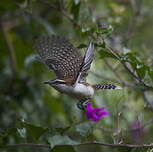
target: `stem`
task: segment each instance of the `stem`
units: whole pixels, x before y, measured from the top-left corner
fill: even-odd
[[[138,81],[138,82],[143,84],[148,90],[153,90],[153,86],[150,86],[147,84],[136,75],[135,75],[133,71],[131,71],[131,70],[127,65],[126,63],[121,61],[120,59],[120,55],[110,47],[107,46],[107,49],[116,56],[117,56],[117,57],[122,65],[123,65],[125,69],[129,72],[131,76],[134,81]]]
[[[92,142],[88,142],[71,145],[72,144],[66,144],[56,145],[59,146],[77,146],[92,145],[97,145],[109,147],[120,148],[118,147],[131,148],[153,148],[153,144],[146,144],[140,145],[124,144],[113,144],[100,142],[94,141]],[[3,146],[6,148],[13,147],[35,147],[46,148],[50,148],[50,145],[46,144],[42,144],[28,143],[22,143],[18,144],[15,144]]]

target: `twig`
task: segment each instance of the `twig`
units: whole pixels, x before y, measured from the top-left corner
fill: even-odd
[[[3,146],[2,148],[4,147],[4,148],[9,148],[9,147],[39,147],[39,148],[50,148],[50,145],[47,145],[47,144],[35,144],[35,143],[20,143],[20,144],[5,145],[5,146]],[[0,147],[1,148],[1,147]]]
[[[116,70],[117,69],[113,68],[113,66],[108,63],[107,60],[104,59],[105,64],[113,71],[116,76],[116,77],[120,79],[121,82],[122,80],[120,76]]]
[[[124,83],[124,82],[118,73],[118,71],[117,70],[113,68],[113,66],[108,63],[107,60],[104,60],[105,64],[113,71],[116,76],[120,81],[123,85]]]
[[[92,142],[88,142],[71,145],[72,144],[66,144],[56,145],[59,146],[77,146],[92,145],[97,145],[109,147],[120,148],[118,147],[129,148],[153,148],[153,144],[144,144],[140,145],[126,144],[113,144],[101,142],[94,141]],[[6,148],[13,147],[33,147],[46,148],[50,148],[50,145],[46,144],[42,144],[28,143],[22,143],[18,144],[15,144],[3,146]]]
[[[106,46],[107,49],[116,56],[117,56],[120,62],[124,67],[130,74],[132,78],[134,81],[138,81],[138,82],[143,84],[148,90],[153,90],[153,87],[148,85],[149,84],[147,84],[136,75],[135,75],[133,71],[131,71],[131,70],[127,65],[126,63],[121,61],[120,58],[121,58],[119,54],[110,47],[108,46]]]
[[[131,75],[131,76],[137,80],[138,80],[138,82],[143,84],[148,90],[153,90],[153,87],[148,85],[149,84],[147,84],[137,76],[134,74],[126,64],[125,62],[121,62],[122,64],[125,68]]]
[[[121,112],[118,113],[117,122],[117,143],[120,143],[120,135],[121,131],[120,124],[120,120]]]
[[[117,129],[109,128],[105,128],[101,126],[99,127],[98,128],[98,129],[102,129],[104,131],[111,133],[115,132]],[[122,131],[127,132],[136,131],[139,129],[137,128],[133,128],[135,129],[131,128],[122,128]],[[150,120],[141,126],[142,129],[145,129],[147,126],[152,124],[153,123],[153,119]]]

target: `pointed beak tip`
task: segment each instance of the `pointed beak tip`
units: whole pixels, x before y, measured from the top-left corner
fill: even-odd
[[[44,84],[49,84],[49,81],[43,81]]]

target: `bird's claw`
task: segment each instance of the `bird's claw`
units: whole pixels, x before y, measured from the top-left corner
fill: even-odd
[[[81,102],[80,100],[77,104],[77,107],[81,110],[83,110],[84,109],[83,104],[82,100]]]
[[[86,106],[86,104],[90,101],[88,100],[84,101],[79,101],[77,104],[77,106],[80,110],[84,110]]]

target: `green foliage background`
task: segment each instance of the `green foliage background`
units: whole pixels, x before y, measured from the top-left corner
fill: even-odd
[[[153,117],[153,49],[153,31],[153,2],[149,0],[81,0],[1,0],[0,5],[0,107],[0,147],[2,152],[10,151],[13,152],[33,150],[39,151],[68,152],[120,151],[147,151],[147,149],[142,149],[114,148],[91,144],[76,146],[83,143],[96,141],[115,144],[119,143],[140,144],[149,144],[153,142]],[[92,100],[95,107],[107,107],[110,113],[109,117],[103,119],[96,124],[89,122],[86,118],[84,113],[76,107],[77,100],[59,93],[52,88],[43,84],[44,80],[52,79],[55,77],[54,73],[38,62],[35,58],[36,51],[34,49],[35,38],[46,34],[50,35],[54,34],[69,38],[75,46],[79,48],[83,54],[86,46],[91,38],[93,39],[96,47],[96,55],[87,80],[92,83],[113,83],[122,86],[123,90],[111,91],[98,91]],[[25,146],[22,147],[18,146],[8,146],[21,143],[49,144],[51,147],[50,151],[47,147],[42,148],[38,146],[33,147]],[[139,125],[134,124],[139,121]]]

